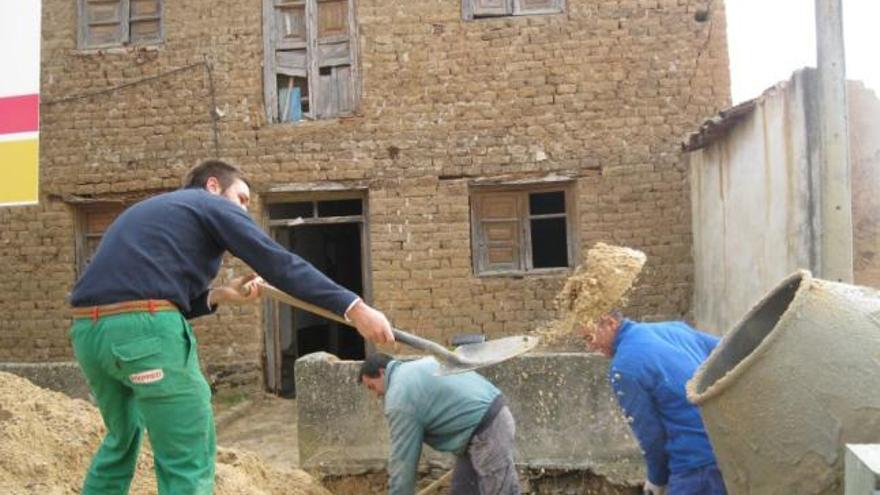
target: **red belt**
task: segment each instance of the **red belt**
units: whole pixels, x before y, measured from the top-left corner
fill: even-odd
[[[175,304],[168,300],[150,299],[148,300],[140,300],[128,301],[104,305],[85,307],[79,307],[73,308],[72,312],[75,319],[84,318],[90,318],[95,321],[102,316],[107,316],[117,314],[148,311],[152,314],[158,311],[179,311]]]

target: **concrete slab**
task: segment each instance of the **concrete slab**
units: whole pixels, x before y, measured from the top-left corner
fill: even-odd
[[[517,423],[517,463],[525,467],[578,471],[592,471],[614,483],[634,484],[645,478],[639,449],[611,393],[606,377],[608,361],[600,356],[581,353],[532,353],[499,365],[484,369],[480,372],[498,386],[505,394]],[[315,353],[299,359],[295,366],[298,412],[298,434],[301,466],[333,473],[355,473],[384,468],[388,450],[388,435],[380,403],[355,382],[360,361],[342,361],[327,353]],[[437,454],[427,453],[429,459]]]

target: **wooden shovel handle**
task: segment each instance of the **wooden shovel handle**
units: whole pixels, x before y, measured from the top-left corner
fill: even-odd
[[[393,328],[392,330],[395,340],[419,350],[425,351],[452,364],[466,366],[474,364],[453,353],[441,345],[434,342],[417,336],[399,329]],[[340,316],[330,311],[292,296],[266,283],[260,283],[260,289],[262,293],[282,302],[337,322],[353,327],[354,325]]]

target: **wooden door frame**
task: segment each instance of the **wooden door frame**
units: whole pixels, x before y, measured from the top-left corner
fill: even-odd
[[[368,219],[369,215],[368,190],[359,188],[346,190],[265,193],[261,221],[272,237],[276,240],[279,229],[293,229],[298,226],[311,225],[357,224],[360,240],[362,299],[370,305],[372,298],[372,286],[369,231]],[[280,315],[277,302],[265,300],[263,304],[263,346],[262,355],[264,388],[276,394],[281,392],[282,360],[280,348]],[[273,204],[309,201],[339,200],[340,199],[360,199],[362,204],[362,215],[303,219],[291,219],[273,220],[269,218],[268,205]],[[374,353],[376,349],[373,343],[364,338],[364,351],[366,355]],[[271,365],[272,376],[268,373]],[[270,350],[270,336],[272,345]]]

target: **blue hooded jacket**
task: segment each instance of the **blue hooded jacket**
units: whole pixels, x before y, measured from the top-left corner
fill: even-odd
[[[685,386],[696,370],[719,342],[718,337],[699,332],[682,322],[638,323],[628,320],[623,320],[613,345],[614,352],[609,372],[609,378],[614,392],[641,446],[647,467],[649,481],[661,487],[667,484],[670,473],[680,473],[715,463],[715,457],[697,407],[687,400]]]

